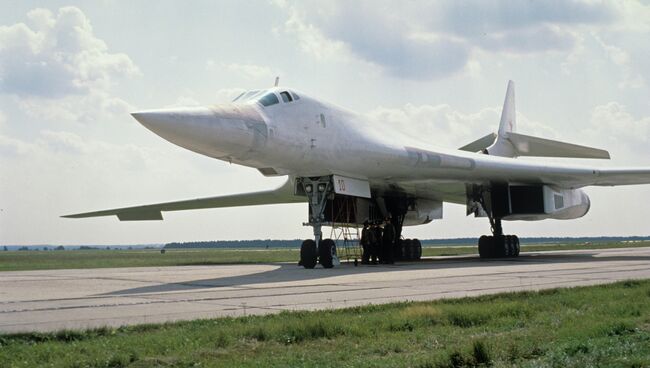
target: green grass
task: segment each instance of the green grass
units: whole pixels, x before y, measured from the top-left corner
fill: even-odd
[[[5,367],[243,367],[455,367],[478,366],[511,367],[650,367],[650,281],[622,281],[613,285],[515,293],[441,301],[391,304],[329,311],[280,313],[276,315],[218,319],[84,331],[66,331],[49,334],[32,333],[0,336],[0,366]]]
[[[126,267],[163,266],[234,264],[282,262],[297,262],[299,255],[299,251],[295,249],[261,249],[257,250],[217,249],[193,249],[187,250],[171,249],[162,254],[157,250],[90,250],[68,251],[22,251],[0,252],[0,271],[38,270],[55,269],[76,269]],[[528,245],[522,247],[522,251],[591,249],[630,247],[650,247],[650,242],[620,243],[567,244],[549,245]],[[476,254],[477,250],[476,246],[456,246],[452,247],[423,247],[423,256],[434,256]]]
[[[249,250],[221,249],[197,249],[195,250],[167,250],[165,254],[161,254],[159,250],[85,250],[63,251],[22,251],[0,252],[0,271],[37,270],[75,268],[79,269],[94,268],[165,266],[201,265],[224,264],[261,263],[291,261],[299,259],[299,251],[289,249]]]

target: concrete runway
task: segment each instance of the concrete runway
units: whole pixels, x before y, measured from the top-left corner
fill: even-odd
[[[628,248],[624,249],[525,253],[515,260],[481,260],[475,256],[437,257],[414,263],[402,263],[389,266],[358,266],[344,264],[338,268],[306,270],[294,264],[277,264],[128,268],[75,270],[0,272],[0,332],[43,331],[97,327],[279,312],[283,310],[308,310],[349,307],[367,304],[450,298],[511,291],[609,283],[620,280],[650,278],[650,248]]]

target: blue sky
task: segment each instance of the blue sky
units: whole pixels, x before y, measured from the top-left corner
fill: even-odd
[[[457,147],[495,130],[508,78],[516,81],[519,131],[609,149],[614,160],[593,164],[609,166],[650,165],[650,90],[650,4],[646,1],[560,1],[518,2],[491,0],[485,1],[387,2],[299,1],[181,1],[5,2],[0,18],[0,243],[24,244],[41,243],[131,243],[218,239],[309,238],[311,229],[300,226],[306,216],[306,206],[294,205],[165,213],[165,222],[121,223],[113,218],[78,220],[59,219],[60,214],[269,188],[280,180],[261,177],[256,171],[199,156],[162,140],[135,122],[128,113],[137,109],[225,102],[243,89],[270,86],[279,74],[281,83],[378,119],[377,130],[398,130],[405,143],[423,146]],[[506,224],[506,231],[524,236],[648,235],[646,198],[650,197],[650,186],[587,189],[593,205],[587,217],[574,221],[515,222]],[[489,231],[486,219],[465,218],[463,206],[448,205],[444,220],[406,230],[408,236],[426,238],[477,236]]]

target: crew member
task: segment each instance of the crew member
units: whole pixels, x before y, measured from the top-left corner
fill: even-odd
[[[372,231],[374,238],[371,255],[372,259],[372,264],[377,264],[378,260],[382,262],[384,256],[381,251],[382,249],[382,229],[378,220],[374,225]]]
[[[360,243],[362,247],[362,255],[361,264],[369,264],[370,262],[371,248],[371,244],[370,240],[372,236],[372,231],[369,227],[369,222],[366,220],[363,225],[363,230],[362,228]]]
[[[394,264],[394,255],[395,233],[395,229],[389,218],[385,218],[382,241],[383,257],[382,262],[388,264]]]

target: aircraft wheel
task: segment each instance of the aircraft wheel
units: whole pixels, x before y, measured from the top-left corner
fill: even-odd
[[[405,239],[404,242],[404,259],[408,261],[410,261],[414,259],[413,243],[412,239]]]
[[[515,245],[515,251],[514,255],[515,257],[519,256],[520,252],[520,243],[519,238],[515,235],[511,236],[513,237]]]
[[[405,239],[397,239],[396,244],[397,249],[398,257],[396,257],[396,260],[405,260],[407,259],[406,246]]]
[[[513,247],[514,247],[513,241],[511,236],[510,235],[506,235],[504,236],[504,240],[503,249],[504,257],[511,257],[514,253]]]
[[[335,242],[331,239],[325,239],[320,242],[318,249],[319,255],[319,263],[325,268],[333,268],[333,257],[336,253],[336,249]]]
[[[492,247],[494,254],[492,255],[496,258],[502,258],[507,256],[506,237],[506,236],[501,235],[499,236],[494,236],[492,237],[493,241]]]
[[[413,239],[412,242],[413,242],[414,250],[414,260],[420,260],[422,255],[422,245],[419,239]]]
[[[478,246],[479,254],[480,258],[490,258],[491,256],[491,246],[490,237],[485,235],[484,235],[479,238],[478,242]]]
[[[317,260],[317,249],[315,241],[311,239],[307,239],[302,243],[300,251],[300,265],[307,269],[312,269],[316,266]]]

